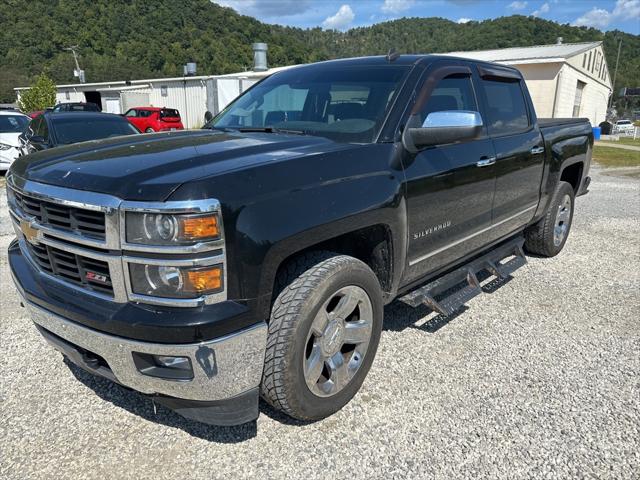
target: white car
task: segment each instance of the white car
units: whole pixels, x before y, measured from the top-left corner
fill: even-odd
[[[617,120],[614,126],[614,132],[618,134],[633,134],[635,127],[631,121],[629,120]]]
[[[28,116],[16,111],[4,110],[0,110],[0,172],[6,172],[19,154],[19,136],[24,130],[31,119]]]

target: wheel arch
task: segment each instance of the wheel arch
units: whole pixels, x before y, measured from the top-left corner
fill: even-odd
[[[258,307],[262,318],[268,317],[273,299],[279,293],[280,287],[277,283],[278,278],[290,264],[305,254],[315,251],[325,251],[343,255],[349,255],[362,261],[370,267],[378,279],[383,293],[383,301],[387,303],[394,298],[402,273],[403,259],[406,254],[406,230],[391,218],[386,221],[379,219],[385,216],[379,211],[374,211],[359,218],[348,218],[327,226],[318,227],[282,241],[272,247],[265,257],[260,280],[260,289],[261,295]]]

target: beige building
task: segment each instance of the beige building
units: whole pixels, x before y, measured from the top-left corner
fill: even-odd
[[[562,44],[560,38],[558,44],[467,52],[450,52],[449,55],[499,63],[514,66],[522,72],[531,95],[538,117],[587,117],[594,126],[605,120],[609,97],[612,92],[612,86],[604,53],[601,42]]]

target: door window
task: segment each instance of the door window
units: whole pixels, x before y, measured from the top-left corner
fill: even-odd
[[[137,114],[136,110],[132,109],[128,111],[125,114],[126,117],[136,117],[137,115]]]
[[[521,86],[520,81],[516,80],[504,79],[506,80],[483,80],[482,83],[487,105],[487,110],[485,113],[486,121],[490,135],[505,135],[519,133],[528,129],[529,123],[527,108]]]
[[[478,111],[476,100],[470,76],[463,74],[454,74],[439,81],[425,105],[421,113],[421,121],[423,124],[429,113],[440,111],[460,110],[469,111]]]

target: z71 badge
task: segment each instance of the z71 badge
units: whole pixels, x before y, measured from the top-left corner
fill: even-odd
[[[445,229],[451,226],[451,220],[446,221],[446,222],[439,224],[433,226],[425,229],[419,232],[413,233],[413,241],[430,235],[434,233]]]
[[[107,284],[109,280],[108,276],[101,274],[96,273],[91,271],[87,271],[85,276],[86,280],[104,284]]]

